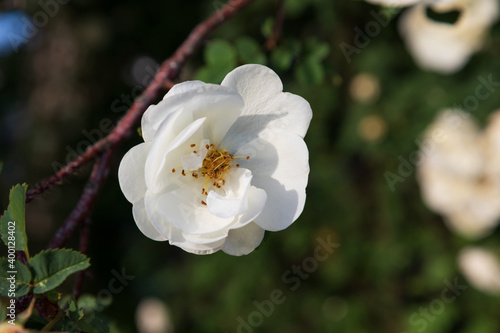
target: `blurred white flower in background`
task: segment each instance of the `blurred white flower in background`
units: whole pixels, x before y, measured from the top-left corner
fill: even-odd
[[[246,65],[237,68],[228,74],[220,85],[206,84],[200,81],[188,81],[175,85],[157,105],[150,106],[142,118],[142,133],[145,142],[133,147],[122,159],[118,173],[121,188],[127,200],[133,204],[133,215],[138,228],[148,237],[158,241],[168,241],[186,251],[197,254],[208,254],[221,250],[232,255],[243,255],[252,252],[262,241],[265,230],[274,231],[285,229],[296,220],[304,208],[309,170],[308,150],[303,139],[313,115],[309,103],[300,96],[284,92],[280,78],[269,68],[259,65]]]
[[[459,267],[468,282],[475,288],[485,293],[494,294],[500,294],[500,261],[496,255],[492,251],[479,247],[467,247],[460,251],[458,258]]]
[[[421,151],[417,170],[424,203],[434,211],[443,215],[448,226],[457,233],[468,238],[480,238],[488,235],[497,226],[500,216],[500,134],[500,110],[491,116],[488,126],[484,131],[480,131],[476,124],[472,121],[469,114],[459,110],[446,110],[439,115],[426,131],[423,140],[428,143],[427,148]]]
[[[402,14],[399,23],[399,30],[409,50],[415,61],[421,68],[445,74],[453,73],[463,68],[469,60],[470,56],[480,50],[484,43],[486,35],[493,24],[498,20],[500,12],[500,5],[498,0],[422,0],[418,1],[404,0],[367,0],[368,2],[392,6],[401,6],[416,5]],[[458,19],[452,23],[438,21],[429,17],[427,13],[428,9],[440,14],[450,13],[456,11],[458,12]]]
[[[155,298],[147,298],[142,300],[141,300],[136,309],[136,324],[139,333],[169,333],[173,332],[172,320],[168,309],[163,302]]]

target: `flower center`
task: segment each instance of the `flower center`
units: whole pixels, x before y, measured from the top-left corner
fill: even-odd
[[[200,175],[205,178],[204,184],[201,190],[201,195],[208,196],[209,190],[220,189],[225,185],[226,181],[224,179],[227,173],[233,166],[240,167],[240,163],[235,163],[235,159],[242,158],[249,159],[249,156],[234,156],[224,149],[216,149],[214,144],[208,144],[209,140],[204,140],[201,145],[191,144],[189,149],[193,149],[191,156],[200,161],[203,155],[205,155],[202,161],[192,170],[187,171],[183,168],[181,171],[182,176],[186,176],[191,172],[191,176],[197,179]],[[206,205],[205,201],[201,200],[201,204]],[[172,173],[176,173],[176,169],[172,169]],[[196,146],[199,146],[197,150]]]
[[[212,147],[210,147],[202,163],[201,175],[207,178],[216,182],[223,182],[225,173],[229,170],[234,163],[234,157],[229,154],[227,150],[217,150]]]

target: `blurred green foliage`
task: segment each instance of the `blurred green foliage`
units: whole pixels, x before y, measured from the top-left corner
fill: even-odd
[[[314,115],[306,140],[309,148],[311,170],[304,213],[292,226],[281,232],[268,232],[262,245],[249,256],[233,257],[221,253],[196,257],[166,243],[157,243],[143,236],[135,226],[130,205],[121,194],[114,169],[93,213],[90,250],[92,278],[86,278],[85,291],[95,295],[108,286],[113,270],[125,269],[136,278],[114,296],[111,305],[98,311],[112,319],[117,331],[135,332],[134,313],[138,303],[146,297],[160,298],[169,307],[176,332],[237,332],[241,321],[258,323],[257,303],[264,306],[276,289],[283,291],[284,302],[274,305],[269,317],[261,311],[262,323],[251,329],[255,332],[381,332],[385,333],[436,332],[487,333],[500,331],[499,298],[476,291],[471,285],[442,309],[435,306],[448,282],[468,285],[457,269],[456,256],[459,250],[470,242],[452,234],[445,226],[441,217],[431,212],[422,202],[414,171],[392,190],[384,177],[385,172],[397,173],[401,162],[419,149],[418,138],[442,108],[462,104],[465,98],[474,93],[481,76],[500,81],[500,25],[493,27],[483,50],[474,56],[463,70],[448,76],[423,71],[415,65],[397,31],[398,14],[348,63],[339,46],[342,42],[353,44],[356,27],[363,29],[379,8],[361,1],[285,0],[285,25],[275,48],[267,50],[264,46],[273,29],[279,1],[256,1],[213,35],[182,72],[182,80],[193,79],[219,83],[228,71],[241,64],[251,62],[266,64],[275,70],[283,80],[285,90],[302,96],[310,102]],[[138,2],[129,0],[118,2],[75,1],[65,6],[47,27],[47,32],[37,49],[24,51],[0,62],[4,82],[0,95],[3,135],[1,149],[4,171],[0,177],[5,208],[9,187],[18,182],[34,183],[52,172],[49,164],[54,160],[63,161],[67,154],[66,145],[73,147],[82,139],[81,130],[97,128],[99,120],[105,117],[116,119],[123,113],[112,113],[109,105],[123,94],[130,94],[137,84],[126,79],[134,58],[145,55],[159,62],[170,55],[194,26],[219,6],[210,2]],[[51,67],[39,59],[34,68],[34,60],[51,38],[59,38],[57,24],[74,32],[71,36],[87,47],[85,38],[90,22],[98,22],[107,36],[105,42],[89,48],[75,65],[84,68],[68,85],[81,90],[87,102],[78,107],[79,116],[50,118],[36,113],[28,102],[36,87],[29,84],[32,70],[51,72]],[[27,231],[33,233],[48,229],[30,248],[43,248],[77,201],[86,172],[27,206]],[[341,246],[305,278],[293,273],[293,267],[302,267],[318,245],[318,238],[330,238]],[[351,98],[350,87],[357,74],[369,73],[379,81],[379,95],[368,103]],[[496,91],[489,99],[482,101],[473,114],[482,124],[500,105],[500,95]],[[383,129],[374,140],[365,134],[361,124],[370,116],[376,116]],[[37,134],[51,138],[54,148],[42,156],[37,155]],[[500,233],[496,232],[486,240],[476,243],[497,246]],[[122,149],[123,153],[142,139],[135,135]],[[431,311],[427,318],[422,311]]]

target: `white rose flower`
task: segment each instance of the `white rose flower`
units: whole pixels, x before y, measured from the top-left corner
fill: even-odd
[[[265,230],[274,231],[285,229],[299,217],[305,204],[305,189],[309,175],[308,150],[303,139],[312,117],[310,104],[300,96],[282,92],[282,82],[272,70],[262,65],[246,65],[237,68],[228,74],[220,85],[208,84],[198,81],[189,81],[175,85],[157,105],[150,106],[142,118],[142,133],[145,142],[133,147],[122,159],[118,173],[121,188],[125,196],[133,205],[133,216],[138,227],[147,237],[159,241],[168,241],[186,251],[197,254],[208,254],[221,250],[232,255],[242,255],[250,253],[261,243]]]
[[[403,13],[399,23],[399,30],[410,53],[419,67],[444,74],[454,73],[465,66],[472,54],[480,50],[484,43],[485,37],[490,28],[498,19],[500,11],[498,0],[365,0],[371,3],[399,7],[414,6]],[[454,24],[436,21],[427,16],[427,8],[443,14],[454,11],[460,12],[458,19]]]
[[[461,11],[457,21],[453,24],[435,21],[426,15],[427,4],[419,4],[409,10],[401,17],[400,26],[400,31],[414,60],[421,68],[445,74],[453,73],[463,68],[468,61],[470,56],[481,49],[490,26],[498,19],[499,7],[498,0],[459,0],[455,1],[439,2],[429,6],[437,12],[443,13],[455,10]]]
[[[426,131],[423,141],[428,143],[427,148],[421,152],[417,169],[418,177],[424,201],[428,207],[444,216],[446,224],[455,232],[468,238],[479,238],[484,237],[491,233],[499,223],[500,215],[500,160],[496,157],[500,151],[500,137],[494,133],[500,126],[500,113],[493,113],[486,131],[480,131],[476,124],[472,121],[470,115],[457,109],[451,109],[442,112]]]

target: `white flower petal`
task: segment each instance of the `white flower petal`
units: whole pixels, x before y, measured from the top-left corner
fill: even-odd
[[[211,254],[218,251],[223,247],[225,239],[221,239],[210,243],[194,242],[189,241],[185,239],[184,240],[170,241],[170,244],[177,246],[190,253],[200,255],[204,255]]]
[[[148,217],[146,212],[144,200],[138,200],[133,206],[133,216],[137,226],[142,233],[146,236],[154,240],[159,241],[164,241],[168,239],[161,235],[155,228],[151,223]]]
[[[221,249],[223,245],[225,237],[216,239],[207,240],[203,242],[198,242],[194,236],[190,239],[186,238],[182,232],[174,226],[160,214],[157,208],[159,204],[158,201],[160,196],[151,192],[147,192],[145,198],[146,210],[149,220],[154,227],[164,238],[168,239],[170,244],[177,246],[188,252],[196,254],[211,254]]]
[[[252,175],[251,171],[247,169],[234,168],[229,171],[229,173],[226,178],[226,183],[223,187],[225,194],[222,195],[214,191],[210,191],[207,197],[207,201],[206,201],[209,211],[216,216],[223,218],[230,218],[242,213],[248,208],[247,200]]]
[[[260,213],[264,207],[267,197],[266,192],[251,185],[248,191],[248,209],[241,215],[239,217],[237,222],[233,223],[229,229],[223,229],[212,233],[192,235],[183,233],[183,236],[187,241],[198,244],[203,244],[212,243],[216,241],[225,239],[228,235],[229,230],[241,228],[252,222]]]
[[[185,240],[188,242],[195,244],[211,244],[217,242],[221,240],[224,241],[228,234],[228,230],[223,229],[218,231],[206,234],[190,234],[184,233],[182,234]]]
[[[230,229],[236,229],[241,227],[249,223],[255,219],[261,213],[265,206],[267,199],[267,195],[265,191],[261,189],[254,186],[251,186],[248,191],[248,208],[243,214],[239,216],[238,221],[231,225]]]
[[[222,249],[223,245],[223,241],[219,241],[211,244],[198,244],[186,242],[184,243],[177,243],[173,242],[170,244],[177,246],[181,248],[187,252],[198,255],[206,255],[214,253]]]
[[[305,188],[307,184],[309,171],[308,158],[308,150],[302,138],[289,132],[282,131],[275,132],[271,143],[261,138],[254,140],[237,151],[237,155],[250,156],[250,160],[241,161],[241,167],[251,169],[253,174],[252,185],[262,189],[266,192],[267,196],[266,206],[262,212],[254,221],[264,229],[274,231],[285,229],[298,218],[302,211],[305,203]]]
[[[235,221],[235,217],[223,218],[211,214],[207,207],[200,202],[204,199],[200,191],[201,187],[186,185],[175,190],[161,194],[158,198],[157,205],[155,209],[176,228],[187,234],[203,234],[212,233],[228,227]]]
[[[287,130],[302,137],[305,135],[312,117],[312,113],[309,103],[301,97],[293,94],[282,92],[283,87],[280,79],[275,72],[265,66],[257,65],[245,65],[235,69],[227,75],[221,84],[235,89],[243,98],[245,105],[243,111],[222,142],[221,146],[235,148],[244,144],[259,136],[264,136],[277,130]]]
[[[151,147],[151,143],[142,143],[131,148],[124,156],[119,166],[118,172],[118,176],[120,187],[124,195],[129,202],[134,203],[142,199],[146,192],[146,185],[144,176],[145,172],[145,165],[147,157]]]
[[[174,85],[167,93],[164,97],[163,99],[165,99],[174,95],[181,94],[195,90],[196,90],[203,86],[207,85],[207,84],[201,81],[197,80],[193,80],[189,81],[185,81]]]
[[[200,81],[187,81],[175,85],[168,91],[161,102],[156,105],[152,105],[148,107],[141,120],[142,135],[145,141],[152,141],[157,130],[169,114],[183,108],[183,104],[190,96],[189,92],[199,89],[203,89],[206,84]],[[180,95],[176,97],[172,97],[175,95]]]
[[[152,141],[157,134],[155,133],[173,112],[179,112],[184,116],[168,119],[169,125],[174,131],[174,135],[189,124],[194,119],[205,117],[208,119],[208,123],[207,132],[205,137],[212,142],[219,142],[238,117],[243,109],[243,99],[234,90],[229,88],[211,84],[203,84],[194,89],[175,93],[172,95],[167,94],[164,99],[155,106],[150,106],[143,116],[141,125],[143,137],[145,141]]]
[[[222,249],[226,253],[232,255],[238,256],[245,255],[251,252],[261,243],[264,236],[265,231],[261,227],[256,224],[252,222],[243,227],[238,229],[231,229]]]
[[[192,171],[201,168],[203,164],[203,160],[204,160],[208,151],[209,150],[205,147],[210,144],[209,140],[203,139],[198,146],[192,147],[197,153],[191,152],[190,154],[186,155],[181,158],[181,162],[184,170],[188,171]]]
[[[185,149],[189,148],[189,143],[186,143],[187,140],[192,139],[192,141],[199,141],[200,137],[194,137],[195,133],[201,128],[206,119],[207,118],[201,118],[194,121],[189,125],[173,140],[167,140],[164,138],[171,135],[169,128],[160,128],[153,142],[150,152],[146,161],[145,173],[146,185],[150,191],[157,192],[164,188],[168,183],[169,178],[168,176],[171,172],[172,163],[180,162],[181,156],[185,155]],[[185,143],[185,148],[180,150],[175,150],[178,148]]]

